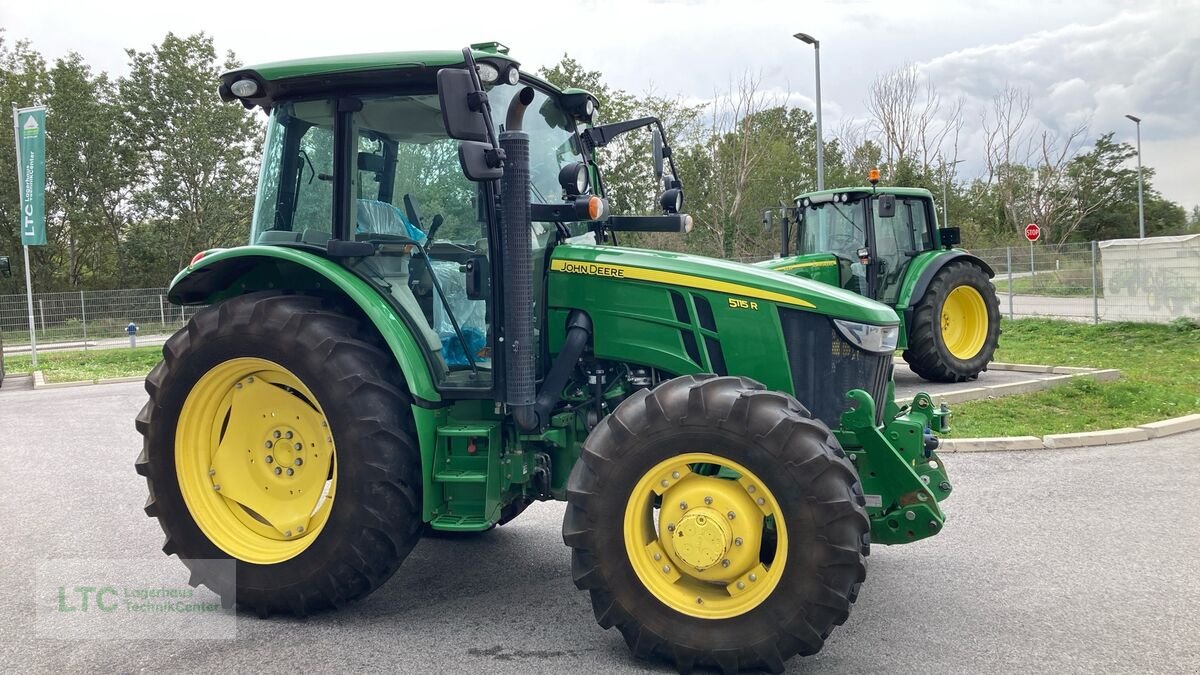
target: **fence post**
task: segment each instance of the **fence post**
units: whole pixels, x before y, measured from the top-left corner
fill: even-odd
[[[161,323],[164,329],[166,327],[165,310],[165,305],[163,295],[159,293],[160,313]]]
[[[86,309],[84,292],[81,288],[80,292],[82,325],[84,348],[86,352],[88,345],[86,319]]]
[[[41,328],[44,336],[46,332],[45,322],[44,303],[44,299],[39,298],[38,302],[39,304],[39,308]]]
[[[1098,325],[1099,320],[1098,307],[1097,267],[1097,243],[1094,239],[1091,243],[1091,262],[1092,284],[1093,313],[1094,323]]]
[[[1008,289],[1008,298],[1009,318],[1010,320],[1014,318],[1013,302],[1013,283],[1012,260],[1012,246],[1006,247],[1007,259]]]

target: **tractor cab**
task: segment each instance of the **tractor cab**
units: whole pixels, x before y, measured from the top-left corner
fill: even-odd
[[[781,257],[763,264],[769,268],[835,285],[890,305],[895,305],[908,269],[913,260],[925,253],[949,248],[958,242],[958,230],[954,228],[938,229],[932,195],[925,189],[860,187],[835,189],[804,194],[796,198],[794,208],[781,210]],[[770,210],[764,212],[764,222],[769,226],[778,212]]]

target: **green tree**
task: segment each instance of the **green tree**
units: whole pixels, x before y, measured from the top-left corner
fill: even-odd
[[[220,103],[216,90],[219,73],[239,66],[232,52],[220,63],[210,37],[202,33],[182,38],[169,33],[160,44],[145,52],[129,50],[130,72],[118,85],[126,125],[137,153],[134,204],[142,225],[130,231],[131,245],[145,256],[139,263],[137,284],[162,285],[200,249],[239,244],[247,241],[252,208],[261,124],[241,107]]]
[[[11,102],[21,107],[45,103],[49,85],[49,77],[44,58],[26,41],[8,42],[0,28],[0,101]],[[17,186],[15,149],[11,137],[11,126],[6,126],[8,139],[0,144],[0,218],[0,255],[9,255],[12,262],[13,272],[12,278],[0,278],[0,293],[9,294],[18,292],[24,288],[24,266],[18,228],[11,224],[19,222],[19,200]],[[46,247],[30,247],[32,274],[36,288],[44,288],[49,285],[54,274],[53,257]]]

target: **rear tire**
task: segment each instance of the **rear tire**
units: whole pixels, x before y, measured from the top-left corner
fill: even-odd
[[[857,475],[830,431],[792,398],[738,377],[684,376],[634,394],[601,422],[588,438],[568,481],[568,505],[563,528],[565,543],[572,548],[572,575],[578,588],[589,591],[597,622],[604,628],[617,627],[636,656],[669,660],[683,673],[700,666],[728,672],[756,668],[780,672],[790,656],[815,654],[835,626],[843,623],[865,577],[870,528]],[[712,473],[713,465],[734,473]],[[743,549],[750,549],[750,562],[745,562]],[[652,526],[657,511],[660,527]]]
[[[1000,311],[995,289],[985,272],[974,263],[961,261],[949,263],[937,273],[924,295],[915,306],[909,331],[908,349],[903,352],[903,357],[917,375],[931,382],[961,382],[977,378],[992,360],[1000,335]]]
[[[158,520],[166,535],[163,552],[178,555],[192,572],[191,584],[205,584],[224,598],[263,616],[278,612],[302,615],[362,598],[390,578],[415,544],[421,531],[419,453],[405,383],[391,356],[367,338],[359,322],[310,296],[257,293],[231,299],[201,311],[163,346],[164,359],[145,380],[150,399],[136,419],[145,444],[134,468],[147,479],[149,495],[144,512]],[[233,559],[235,575],[230,579],[228,566],[203,561]],[[281,523],[261,514],[287,514],[287,534]],[[292,532],[292,521],[307,525]]]

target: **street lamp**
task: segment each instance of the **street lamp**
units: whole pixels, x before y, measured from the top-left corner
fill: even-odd
[[[793,36],[799,40],[814,47],[815,62],[816,124],[817,176],[817,191],[824,190],[822,114],[820,78],[819,40],[805,33],[797,33]]]
[[[1135,123],[1137,132],[1138,192],[1139,222],[1139,238],[1144,239],[1145,235],[1144,210],[1143,199],[1143,181],[1140,142],[1140,118],[1130,114],[1124,116]]]
[[[942,227],[949,227],[948,212],[948,207],[947,186],[951,180],[950,176],[950,172],[947,172],[943,182],[943,222]],[[956,160],[948,164],[950,171],[956,173],[956,166],[967,160]],[[942,159],[943,169],[946,172],[947,163]]]

